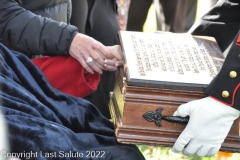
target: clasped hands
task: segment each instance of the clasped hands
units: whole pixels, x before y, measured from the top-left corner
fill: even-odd
[[[182,105],[180,105],[174,114],[174,116],[179,116],[184,117],[189,116],[190,118],[188,123],[186,127],[180,135],[172,148],[172,152],[181,152],[185,155],[189,156],[194,154],[201,157],[206,156],[212,156],[216,154],[219,150],[224,140],[227,136],[235,119],[239,117],[240,112],[239,111],[216,100],[210,97],[208,97],[201,99],[192,101]]]
[[[83,34],[77,33],[74,38],[72,42],[70,47],[69,54],[79,62],[86,70],[88,72],[93,74],[95,72],[102,74],[102,70],[114,71],[117,70],[117,67],[123,65],[122,57],[122,53],[121,49],[119,45],[111,46],[105,46],[99,42],[92,38]]]

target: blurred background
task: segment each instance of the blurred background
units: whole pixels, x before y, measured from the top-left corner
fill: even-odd
[[[121,30],[132,30],[131,26],[127,27],[128,23],[130,25],[137,22],[139,25],[138,19],[142,18],[143,27],[141,31],[148,32],[153,32],[161,29],[158,25],[159,21],[163,21],[164,15],[167,22],[169,18],[173,21],[177,21],[178,18],[187,17],[186,19],[180,19],[180,21],[186,21],[186,20],[190,21],[188,28],[198,19],[210,10],[217,2],[217,0],[162,0],[117,0],[118,6],[118,12],[119,16],[118,17],[119,25]],[[134,22],[132,20],[132,16],[135,12],[134,20]],[[177,27],[180,27],[181,24],[178,23]],[[130,20],[128,21],[128,16],[130,16]],[[176,18],[177,14],[179,17]],[[168,8],[170,8],[169,10],[168,12]],[[158,3],[160,6],[159,8]]]

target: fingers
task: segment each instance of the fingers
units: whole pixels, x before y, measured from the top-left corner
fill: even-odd
[[[122,61],[120,61],[115,64],[118,68],[119,67],[124,65],[124,62]]]
[[[95,63],[93,59],[93,62],[87,63],[88,66],[86,67],[89,68],[95,71],[100,74],[102,74],[102,69],[100,68],[102,68],[96,61]],[[93,72],[89,72],[92,73],[93,75]]]
[[[188,145],[186,142],[176,142],[174,146],[172,147],[172,151],[176,153],[181,152],[181,150],[183,154],[187,156],[195,155],[201,157],[210,157],[215,155],[219,151],[221,146],[220,145],[215,147],[205,146],[201,146],[201,145],[196,143],[196,142],[193,141],[195,140],[191,140]],[[187,145],[185,148],[185,144]]]
[[[105,65],[105,70],[112,71],[116,71],[118,67],[123,65],[123,62],[121,61],[119,61],[115,58],[111,59],[107,59],[106,58],[105,63],[104,67]]]
[[[103,52],[107,52],[105,53],[108,54],[108,50],[99,42],[98,42],[92,38],[85,35],[81,34],[78,33],[74,38],[72,42],[70,47],[69,54],[74,58],[79,61],[82,66],[86,69],[86,71],[93,74],[94,72],[95,71],[101,74],[104,67],[104,61],[102,57],[99,53],[101,51]],[[86,61],[90,58],[92,58],[92,61]],[[96,49],[93,48],[98,48],[100,51],[96,50]]]
[[[120,45],[116,45],[112,46],[107,46],[107,48],[109,52],[113,57],[117,58],[118,61],[122,61],[123,60],[123,56],[122,51]]]
[[[199,145],[192,141],[187,145],[187,147],[183,149],[182,153],[187,156],[195,155],[201,157],[208,157],[213,156],[219,151],[220,147],[219,145],[219,147],[215,147],[203,146]]]
[[[121,61],[120,62],[110,63],[112,64],[105,63],[104,68],[105,66],[105,70],[112,71],[116,71],[118,67],[123,66],[124,63]]]
[[[116,71],[117,69],[117,67],[115,66],[107,65],[106,63],[105,68],[105,70],[110,71]]]
[[[201,147],[197,150],[195,154],[198,156],[201,156],[202,157],[207,155],[210,150],[212,150],[212,148],[207,146],[202,147],[204,146]],[[194,153],[193,152],[193,154],[194,154]]]
[[[116,59],[111,59],[113,60],[107,59],[105,61],[105,66],[104,64],[105,70],[112,71],[116,71],[117,70],[117,66],[115,64],[116,62],[117,64]]]
[[[69,54],[74,58],[79,61],[82,66],[86,69],[86,71],[93,74],[95,72],[93,71],[100,73],[98,74],[102,74],[102,70],[115,71],[117,70],[117,67],[123,65],[122,58],[122,54],[121,47],[118,45],[107,47],[92,38],[82,34],[78,33],[74,38],[72,42],[70,47]],[[89,61],[88,62],[89,58],[93,59]],[[106,63],[104,60],[107,59]]]
[[[97,51],[100,56],[104,59],[110,59],[114,57],[115,56],[111,55],[107,47],[100,43],[101,42],[95,41],[93,45],[93,49]]]
[[[214,155],[219,151],[220,147],[219,145],[219,147],[201,146],[201,144],[196,142],[192,139],[192,140],[182,138],[178,138],[178,139],[172,148],[172,151],[176,153],[181,152],[185,155],[188,156],[194,155],[194,154],[201,157],[207,156],[209,157]]]
[[[185,133],[185,131],[183,131],[180,135],[172,148],[172,151],[176,153],[179,152],[183,151],[184,147],[189,143],[191,139],[190,136],[186,136]]]
[[[201,149],[201,145],[196,144],[194,141],[195,140],[191,140],[187,146],[183,149],[182,153],[187,156],[190,156],[196,153],[199,149],[200,147]],[[208,152],[204,153],[207,154],[207,153]]]
[[[102,74],[102,70],[104,69],[104,61],[100,55],[99,55],[97,51],[93,50],[89,52],[91,54],[87,57],[87,54],[84,54],[84,56],[85,62],[86,62],[88,66],[86,67],[90,68],[100,74]],[[90,58],[94,59],[91,62],[87,63],[87,58],[88,60]],[[94,74],[91,72],[90,72],[90,73]]]
[[[117,61],[116,59],[105,59],[105,65],[112,66],[116,66],[114,65],[118,62]]]
[[[77,62],[81,62],[80,63],[84,69],[88,72],[92,74],[94,74],[94,70],[89,66],[88,65],[85,61],[84,59],[79,57],[80,58],[74,58],[79,61]]]
[[[86,56],[88,55],[84,55],[84,57],[82,57],[78,55],[75,57],[73,57],[77,60],[78,60],[83,67],[83,69],[84,67],[86,71],[92,74],[94,74],[94,70],[95,71],[100,74],[102,74],[102,69],[104,68],[100,66],[91,56],[87,57]],[[90,59],[91,59],[91,61],[87,61]]]
[[[217,155],[217,153],[220,149],[221,146],[216,146],[218,147],[211,148],[206,155],[206,156],[211,157],[209,156],[214,156],[216,153]]]
[[[105,63],[104,60],[105,58],[106,60],[106,58],[98,53],[100,52],[96,50],[92,50],[91,52],[90,50],[90,55],[94,60],[97,64],[98,62],[98,65],[103,67]]]

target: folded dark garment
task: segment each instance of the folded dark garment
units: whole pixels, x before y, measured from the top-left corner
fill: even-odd
[[[41,71],[31,62],[29,58],[18,52],[7,49],[4,45],[0,44],[0,67],[1,71],[0,76],[0,93],[1,103],[0,107],[6,120],[7,125],[9,130],[8,135],[11,152],[1,152],[0,156],[4,157],[14,156],[23,159],[65,159],[111,159],[116,160],[120,159],[125,160],[140,160],[144,158],[135,145],[121,144],[116,141],[113,124],[98,111],[95,106],[86,100],[65,94],[53,88],[48,82],[46,78]]]

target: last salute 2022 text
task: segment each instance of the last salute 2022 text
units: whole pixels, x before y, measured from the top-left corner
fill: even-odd
[[[105,158],[105,151],[86,151],[82,152],[66,151],[61,151],[57,152],[40,152],[40,156],[44,158],[52,158],[56,157],[61,158]]]

